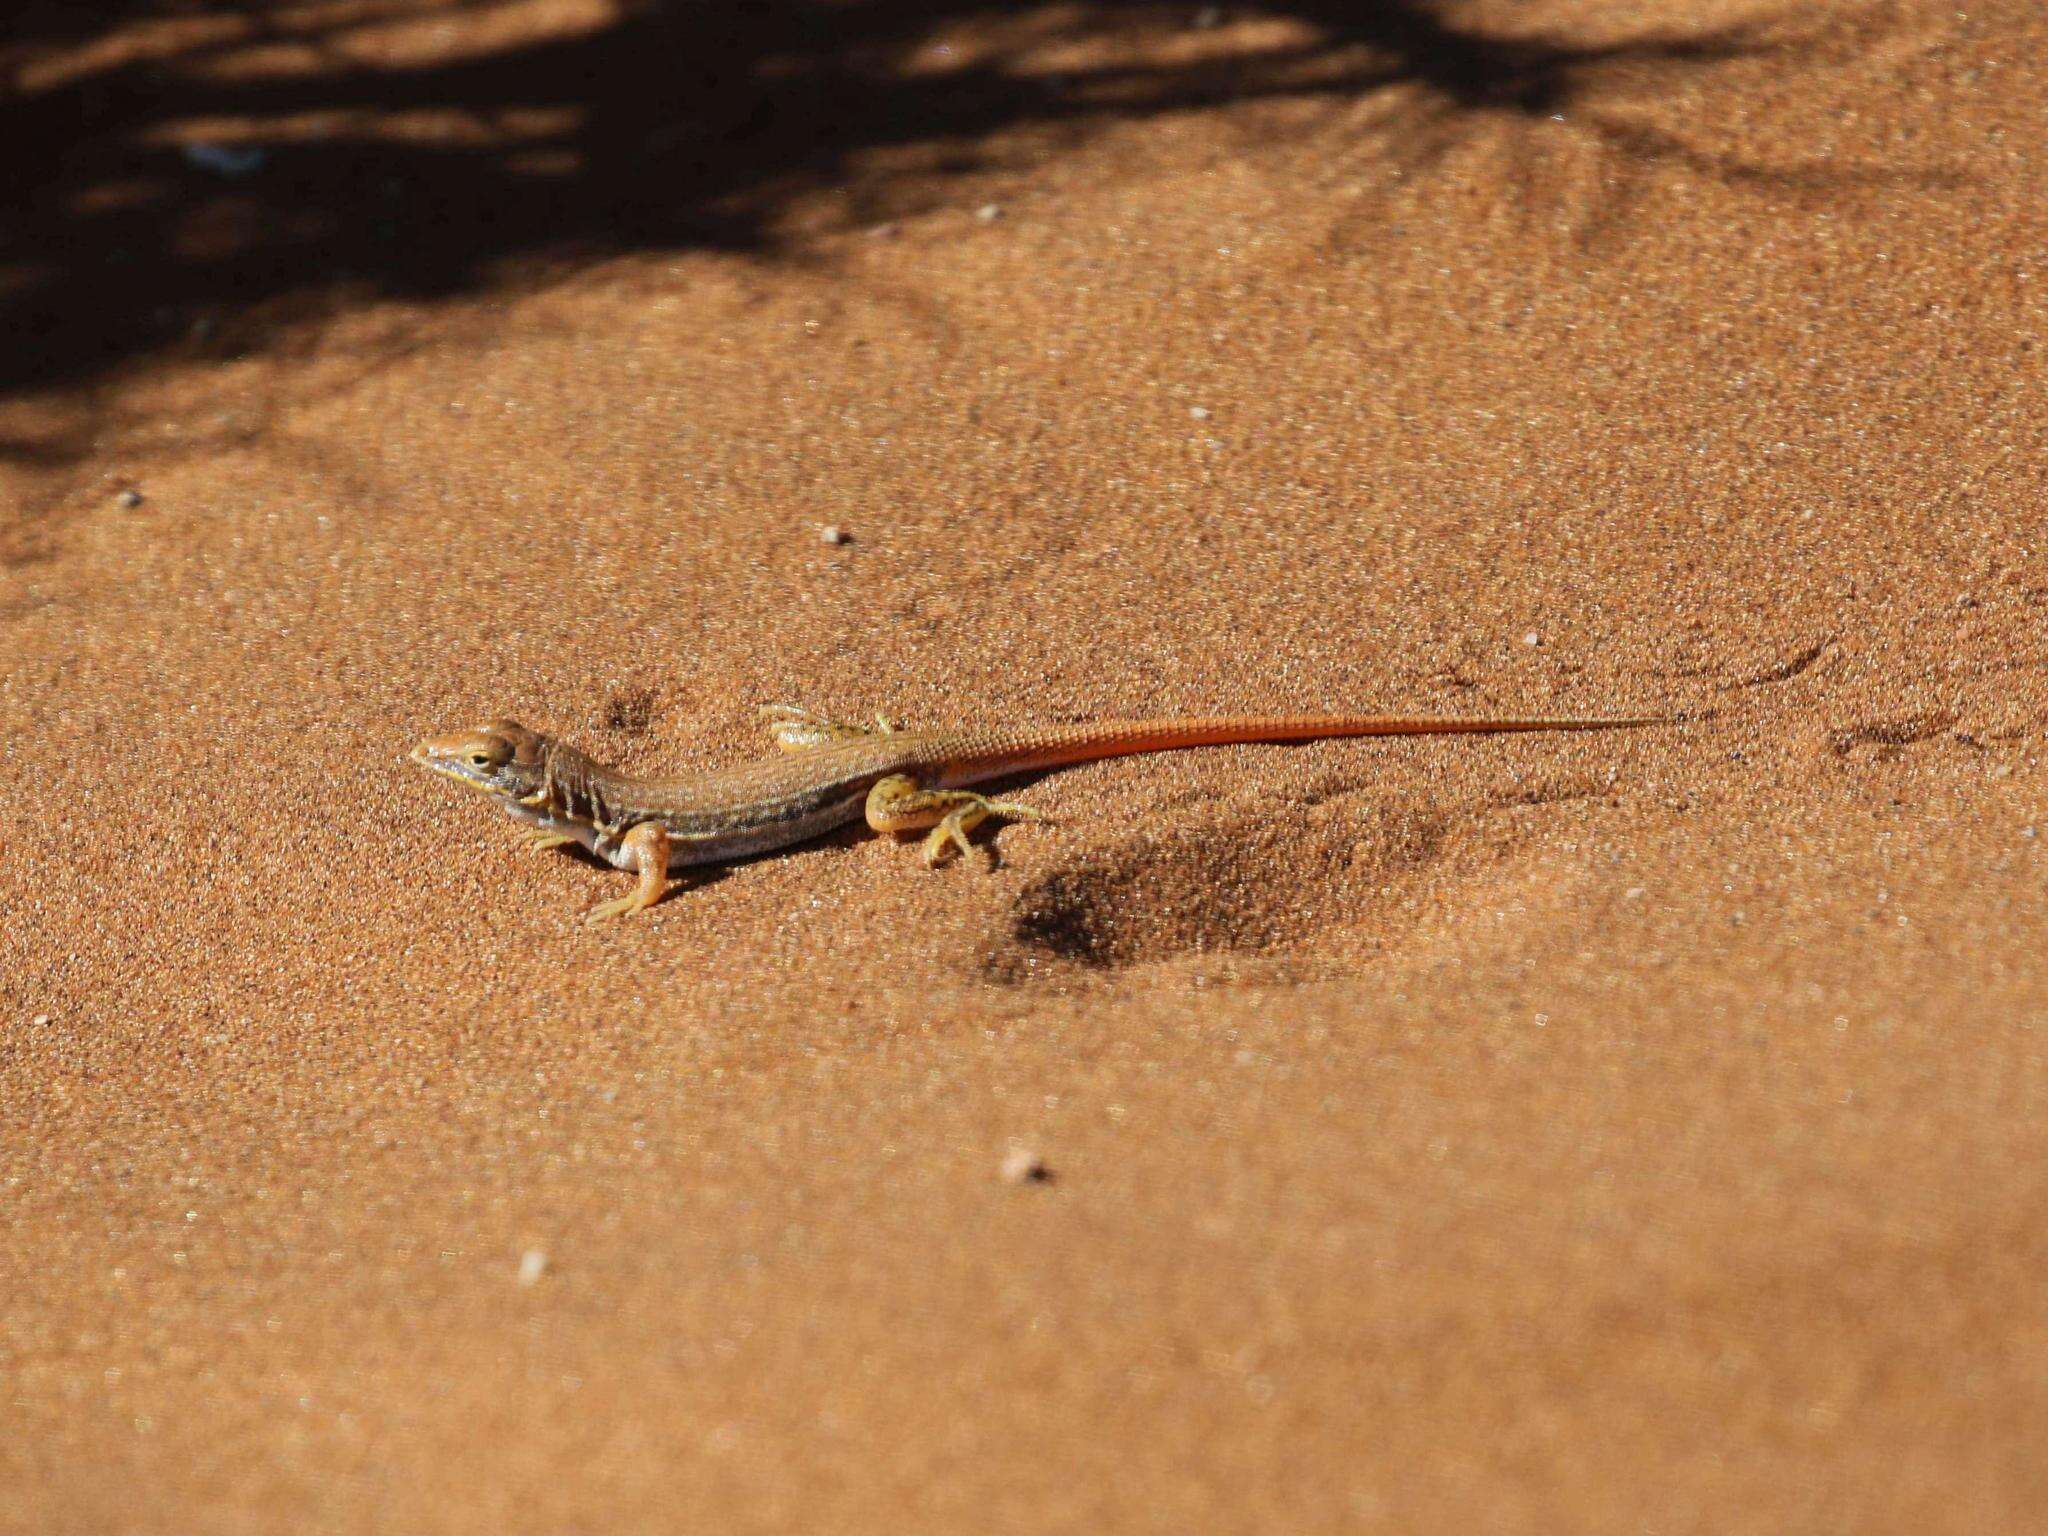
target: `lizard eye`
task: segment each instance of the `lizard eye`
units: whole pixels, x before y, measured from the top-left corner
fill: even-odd
[[[490,764],[489,754],[481,751],[469,753],[467,760],[470,766],[479,769],[486,769]]]

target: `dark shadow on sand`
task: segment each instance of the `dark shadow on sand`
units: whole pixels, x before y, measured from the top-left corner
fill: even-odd
[[[611,18],[578,31],[540,31],[511,0],[368,0],[322,6],[249,0],[122,0],[99,6],[34,0],[17,7],[1,60],[12,82],[0,160],[9,195],[0,258],[0,396],[92,379],[144,355],[237,356],[289,324],[367,299],[452,295],[518,272],[644,249],[708,248],[774,254],[788,247],[784,221],[794,201],[830,189],[849,225],[892,216],[953,172],[987,171],[999,135],[1031,127],[1026,160],[1102,123],[1255,98],[1347,97],[1402,81],[1426,87],[1441,113],[1551,114],[1603,68],[1678,69],[1787,45],[1768,29],[1641,37],[1597,48],[1464,32],[1427,0],[1283,0],[1226,8],[1103,1],[1062,10],[984,0],[626,0]],[[62,460],[86,445],[39,439],[0,444],[16,459]],[[1049,39],[1103,62],[1053,71],[1040,64]],[[1197,30],[1215,35],[1194,52],[1157,45]]]

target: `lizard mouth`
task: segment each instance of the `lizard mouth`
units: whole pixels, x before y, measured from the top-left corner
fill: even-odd
[[[473,787],[483,787],[476,772],[460,760],[435,751],[432,741],[422,741],[407,754],[407,761],[434,773]]]

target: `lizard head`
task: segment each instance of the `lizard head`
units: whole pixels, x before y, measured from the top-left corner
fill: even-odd
[[[466,731],[421,740],[408,757],[411,762],[494,797],[517,800],[532,796],[543,787],[546,738],[510,719],[499,719]]]

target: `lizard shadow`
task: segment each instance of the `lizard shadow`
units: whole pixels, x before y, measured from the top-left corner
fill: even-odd
[[[1519,860],[1543,820],[1606,797],[1599,783],[1567,775],[1454,805],[1421,792],[1384,797],[1337,785],[1307,795],[1281,816],[1241,806],[1215,819],[1139,833],[1084,852],[1032,880],[1015,895],[979,966],[982,980],[1008,986],[1113,974],[1190,957],[1297,958],[1317,968],[1367,965],[1407,942],[1435,917],[1453,916],[1470,905],[1471,882],[1492,879]]]
[[[655,906],[663,905],[684,891],[700,889],[716,884],[728,877],[732,865],[720,863],[681,867],[671,870],[669,884]],[[607,861],[578,844],[570,844],[548,850],[586,868],[622,879],[632,879],[630,872],[620,870]]]
[[[1381,932],[1405,922],[1429,870],[1444,854],[1453,818],[1425,802],[1382,801],[1362,815],[1349,796],[1323,807],[1305,805],[1287,818],[1245,814],[1138,836],[1080,856],[1031,881],[1016,895],[982,969],[985,979],[1009,986],[1044,979],[1049,969],[1109,974],[1192,954],[1265,955],[1302,945],[1335,928]]]
[[[663,905],[685,893],[709,888],[725,881],[744,868],[805,854],[830,850],[849,851],[880,837],[860,823],[851,823],[800,843],[718,861],[672,867],[668,887],[655,906]],[[579,844],[568,844],[548,850],[591,870],[625,879],[631,876]]]

